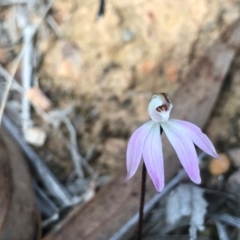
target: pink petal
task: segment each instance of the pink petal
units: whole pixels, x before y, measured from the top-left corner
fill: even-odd
[[[132,135],[128,143],[127,150],[127,179],[130,179],[136,172],[140,162],[142,155],[144,144],[145,140],[147,136],[154,124],[154,122],[153,121],[149,121],[136,130]]]
[[[160,126],[157,122],[152,128],[145,141],[145,143],[143,151],[143,157],[148,173],[154,184],[157,191],[161,192],[164,186],[164,169],[163,162],[162,145],[160,133]]]
[[[216,158],[219,158],[218,154],[217,154],[215,149],[212,143],[208,137],[202,132],[200,128],[193,124],[189,122],[180,120],[171,119],[168,123],[173,127],[175,127],[186,133],[194,143],[195,144],[201,149],[205,152],[212,156]]]
[[[191,180],[197,184],[199,184],[201,181],[200,173],[199,169],[198,160],[195,148],[191,140],[188,135],[184,134],[186,133],[180,129],[176,128],[174,128],[167,122],[165,123],[161,123],[161,125],[165,133],[176,152],[181,162],[181,163],[189,176]]]

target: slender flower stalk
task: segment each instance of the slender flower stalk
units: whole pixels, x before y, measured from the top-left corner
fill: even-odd
[[[146,181],[146,170],[147,172],[146,167],[144,162],[143,164],[142,172],[142,176],[141,193],[140,198],[139,215],[138,232],[138,240],[141,240],[142,231],[143,221],[144,205],[145,197]],[[162,134],[163,130],[160,126],[160,134]]]
[[[164,189],[164,169],[163,162],[162,143],[160,133],[160,128],[162,128],[168,139],[174,148],[183,167],[192,181],[197,184],[201,184],[200,172],[196,150],[194,144],[204,151],[208,154],[216,158],[219,158],[213,145],[207,136],[202,132],[200,128],[190,122],[173,119],[169,119],[170,113],[173,106],[166,94],[162,93],[153,96],[148,107],[148,112],[151,120],[144,124],[133,133],[128,143],[127,152],[127,179],[130,179],[136,172],[142,158],[146,166],[147,171],[157,191],[160,192]]]
[[[142,230],[143,221],[144,209],[145,196],[146,182],[147,173],[146,172],[146,167],[144,163],[143,164],[142,171],[142,175],[141,192],[140,199],[139,214],[138,231],[138,236],[137,240],[141,240]]]

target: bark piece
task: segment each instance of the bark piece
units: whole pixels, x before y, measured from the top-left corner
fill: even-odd
[[[2,231],[5,221],[6,216],[7,216],[12,196],[12,186],[11,171],[9,161],[9,153],[10,152],[6,151],[6,146],[2,137],[0,135],[0,230]]]
[[[39,222],[39,216],[36,205],[30,176],[27,168],[25,163],[19,150],[15,144],[4,130],[1,130],[0,144],[0,148],[2,148],[1,153],[6,153],[6,155],[0,159],[0,161],[6,161],[8,162],[11,173],[9,177],[9,182],[4,184],[9,188],[11,192],[11,199],[9,199],[9,207],[5,209],[7,209],[7,213],[5,216],[3,225],[1,226],[0,239],[3,240],[29,240],[33,238],[39,228],[38,224]],[[2,192],[4,188],[1,187],[0,196],[0,202],[1,198]],[[3,208],[4,206],[1,202],[0,206]],[[39,235],[38,237],[34,239],[40,239]]]

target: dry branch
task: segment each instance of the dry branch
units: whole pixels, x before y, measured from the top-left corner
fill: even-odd
[[[1,171],[1,192],[0,197],[1,207],[0,222],[5,224],[0,226],[1,229],[0,234],[0,239],[11,240],[28,239],[32,239],[35,234],[40,228],[40,219],[38,211],[36,207],[35,198],[31,182],[31,178],[21,153],[16,145],[9,136],[4,129],[1,129],[0,144],[0,149],[1,155],[0,162],[3,173]],[[9,178],[7,182],[3,181],[8,173],[10,167],[10,172]],[[11,197],[9,200],[9,193],[5,191],[7,187],[11,193]],[[2,220],[2,213],[7,212],[6,216]],[[8,200],[9,207],[5,207]],[[36,240],[40,238],[39,235]],[[5,166],[1,165],[4,164]]]
[[[28,2],[28,0],[1,0],[0,5],[0,7],[5,6],[13,5],[18,4],[27,4]]]

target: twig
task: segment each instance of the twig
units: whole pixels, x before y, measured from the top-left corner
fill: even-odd
[[[215,220],[215,223],[218,231],[219,239],[220,240],[230,240],[226,230],[225,226],[217,220]]]
[[[94,151],[95,151],[95,147],[96,148],[94,144],[92,144],[92,145],[85,156],[85,157],[82,158],[82,162],[84,166],[87,170],[88,172],[91,176],[92,177],[96,177],[97,175],[93,169],[88,163],[92,156]],[[74,178],[76,173],[74,172],[76,171],[74,171],[70,173],[68,177],[68,182],[74,181],[73,180]]]
[[[58,214],[59,210],[59,209],[54,203],[46,194],[36,183],[35,181],[33,185],[37,198],[37,202],[40,209],[42,213],[45,217],[50,218],[56,214]]]
[[[7,101],[8,96],[14,76],[16,72],[20,62],[24,54],[30,43],[32,39],[36,33],[39,27],[46,16],[51,8],[54,1],[55,0],[51,0],[51,1],[48,5],[46,10],[44,14],[37,24],[32,28],[32,32],[30,34],[30,39],[28,43],[27,41],[19,54],[15,60],[14,64],[13,65],[11,77],[8,80],[4,96],[3,97],[0,109],[0,125],[2,121],[3,112]]]
[[[81,178],[84,176],[81,166],[82,158],[79,153],[77,145],[76,136],[76,132],[74,128],[69,119],[66,116],[62,118],[62,120],[67,128],[69,132],[70,136],[70,140],[71,144],[69,146],[70,150],[69,148],[72,157],[75,168],[75,171],[78,177]]]
[[[71,107],[63,110],[60,112],[56,112],[53,117],[51,116],[46,112],[42,109],[32,103],[33,106],[36,111],[42,118],[42,119],[48,123],[52,124],[55,129],[57,129],[58,125],[54,119],[58,119],[60,121],[64,122],[69,131],[71,140],[70,139],[71,144],[58,130],[58,133],[64,141],[71,154],[74,163],[75,169],[75,171],[79,177],[83,177],[83,172],[81,168],[82,164],[91,176],[95,176],[96,174],[92,167],[88,164],[88,160],[81,156],[77,147],[76,134],[74,127],[66,116],[70,113],[72,108]],[[19,86],[22,92],[22,94],[25,90],[20,86]],[[7,74],[6,72],[6,76],[8,76]],[[90,157],[89,155],[88,158]]]
[[[76,133],[74,127],[66,116],[70,113],[72,108],[69,108],[65,109],[59,113],[55,114],[54,113],[54,117],[51,116],[39,107],[32,104],[34,108],[41,117],[48,123],[52,124],[55,128],[56,130],[57,126],[55,123],[54,118],[64,122],[69,131],[71,140],[69,144],[69,141],[59,132],[58,132],[64,141],[68,148],[71,153],[73,161],[74,161],[75,168],[75,172],[79,172],[76,174],[81,177],[83,173],[81,167],[80,163],[85,167],[88,172],[92,177],[97,175],[96,174],[95,172],[92,168],[88,163],[89,158],[91,157],[93,152],[96,146],[92,146],[85,158],[80,155],[78,150],[76,138]],[[19,93],[24,94],[25,90],[14,78],[13,81],[15,87],[18,91]],[[0,72],[5,79],[8,79],[10,75],[0,64]],[[89,118],[93,113],[93,112],[89,114]],[[94,113],[95,115],[95,110]],[[80,172],[79,170],[80,167]]]
[[[90,165],[89,165],[87,160],[80,154],[78,149],[76,137],[76,133],[73,125],[67,117],[66,115],[67,115],[72,111],[72,107],[71,107],[64,110],[58,111],[56,111],[50,115],[45,112],[44,112],[41,108],[39,112],[46,121],[52,124],[55,128],[56,129],[58,124],[55,123],[54,119],[56,119],[65,124],[70,134],[70,144],[69,142],[63,135],[60,131],[57,132],[61,137],[69,150],[71,154],[72,158],[75,168],[75,172],[77,173],[78,177],[83,177],[83,173],[80,165],[84,166],[91,176],[96,176],[95,172]]]
[[[89,114],[86,115],[88,116],[83,116],[80,114],[77,116],[73,123],[74,127],[77,128],[78,128],[80,124],[83,124],[86,120],[91,119],[97,115],[98,113],[98,109],[92,109]]]
[[[239,228],[240,228],[240,218],[233,216],[223,213],[225,214],[213,214],[207,215],[210,217],[214,219],[227,224],[234,227]]]
[[[46,227],[52,223],[57,221],[58,219],[59,221],[59,214],[57,213],[55,214],[50,218],[43,221],[42,226],[42,227]]]
[[[24,24],[25,23],[22,27],[23,29],[23,33],[24,45],[28,44],[28,46],[25,51],[23,55],[22,78],[22,85],[26,92],[30,89],[32,81],[33,71],[33,59],[34,45],[32,39],[32,34],[33,30],[32,26],[27,24],[28,20],[27,19],[23,19]],[[21,113],[22,123],[22,128],[23,134],[25,134],[27,130],[32,123],[31,120],[30,107],[30,103],[28,99],[25,94],[22,97],[22,109]],[[26,15],[22,13],[20,17],[25,18],[27,18],[23,16]]]
[[[21,86],[14,78],[11,86],[11,89],[15,90],[21,94],[25,93],[24,92],[24,90],[22,86]],[[0,73],[5,80],[6,82],[11,76],[4,67],[0,64]]]
[[[61,29],[55,20],[50,14],[49,17],[48,15],[46,19],[47,21],[47,22],[49,25],[53,30],[58,38],[62,38],[63,37],[63,33]]]
[[[102,16],[103,18],[103,16],[105,12],[105,0],[99,0],[99,9],[97,14],[97,18],[100,19]]]
[[[20,39],[19,38],[18,28],[16,24],[16,12],[17,6],[16,8],[15,6],[11,8],[11,12],[10,10],[9,16],[6,20],[6,28],[8,29],[9,43],[17,42],[15,41]],[[8,51],[10,50],[9,48]]]
[[[85,159],[87,162],[91,159],[96,148],[95,144],[92,144],[90,148],[85,156]]]
[[[76,139],[76,133],[74,128],[70,121],[66,117],[67,113],[68,115],[70,110],[72,109],[65,109],[61,114],[57,114],[56,118],[58,118],[65,123],[69,131],[71,140],[70,144],[66,138],[60,133],[58,132],[64,141],[68,148],[71,153],[72,157],[75,167],[75,171],[79,177],[83,176],[83,172],[80,165],[81,164],[83,165],[91,176],[95,176],[96,174],[94,170],[92,168],[88,163],[89,158],[91,157],[95,148],[93,145],[87,154],[85,158],[81,156],[78,150]],[[42,117],[42,119],[48,123],[52,124],[55,128],[56,129],[57,127],[55,123],[54,118],[50,116],[50,115],[40,108],[39,107],[32,104],[37,113]],[[13,79],[14,86],[18,91],[20,94],[24,94],[25,90],[24,88]],[[8,72],[0,65],[0,73],[6,80],[10,76]],[[65,118],[65,122],[63,121]]]
[[[1,0],[0,5],[0,7],[12,5],[19,4],[26,4],[29,2],[26,0]]]
[[[81,159],[81,162],[82,164],[88,172],[92,177],[96,176],[96,174],[92,167],[88,164],[87,160],[82,156],[81,156],[79,152],[77,150],[77,153]],[[72,144],[70,143],[69,142],[63,135],[59,130],[58,133],[60,136],[64,141],[64,142],[69,150],[69,151],[75,146],[70,145]],[[75,149],[74,151],[76,151]]]

